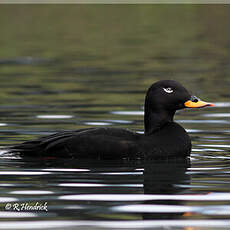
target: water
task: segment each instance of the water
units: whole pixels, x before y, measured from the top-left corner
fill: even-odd
[[[229,229],[230,205],[230,183],[229,179],[230,167],[229,139],[230,127],[230,110],[229,91],[230,57],[229,6],[187,5],[119,5],[36,5],[2,5],[0,11],[0,23],[1,29],[0,48],[0,146],[7,146],[58,131],[97,126],[105,126],[129,128],[143,133],[143,103],[146,90],[154,81],[162,79],[174,79],[180,82],[202,99],[214,102],[216,107],[181,111],[176,116],[176,120],[187,130],[193,141],[193,148],[190,159],[186,161],[157,161],[145,163],[140,161],[80,161],[65,159],[45,159],[21,158],[17,156],[2,156],[0,163],[1,174],[0,185],[0,229],[148,229]],[[29,205],[35,207],[36,203],[43,206],[44,210],[28,210]]]

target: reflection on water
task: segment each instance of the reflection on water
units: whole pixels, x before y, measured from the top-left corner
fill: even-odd
[[[0,163],[1,174],[0,187],[0,229],[47,229],[51,228],[60,229],[113,229],[118,228],[141,229],[145,228],[196,229],[210,228],[214,229],[229,228],[230,204],[229,174],[230,168],[229,136],[230,132],[229,71],[230,50],[229,19],[229,6],[187,5],[147,5],[114,6],[104,5],[86,5],[62,6],[54,5],[26,6],[3,5],[0,10],[1,39],[0,70],[0,146],[6,146],[58,131],[97,126],[107,126],[127,128],[143,132],[143,103],[146,90],[154,81],[162,79],[176,79],[204,100],[214,101],[215,107],[198,110],[184,110],[177,113],[176,120],[183,125],[192,138],[193,146],[191,158],[185,161],[156,161],[152,162],[132,161],[81,161],[46,158],[38,159],[28,158],[22,159],[18,156],[2,155]],[[39,205],[47,205],[48,211],[23,209],[25,204],[34,206],[37,201]],[[17,210],[15,204],[22,209]]]
[[[172,160],[170,161],[156,162],[145,164],[144,173],[144,194],[161,194],[161,196],[167,194],[181,194],[186,191],[187,184],[190,185],[190,175],[187,175],[186,172],[187,168],[191,166],[189,160]],[[179,200],[170,200],[171,196],[168,200],[162,199],[150,201],[145,202],[145,209],[151,209],[147,212],[142,209],[144,214],[142,219],[172,219],[181,218],[186,214],[184,213],[194,211],[189,208],[191,207],[186,207],[186,205],[183,201]],[[183,184],[183,186],[179,185]],[[152,212],[150,210],[153,209]]]

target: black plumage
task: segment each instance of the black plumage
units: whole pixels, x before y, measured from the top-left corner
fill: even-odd
[[[143,157],[148,158],[181,157],[185,157],[189,155],[191,150],[191,141],[189,136],[182,126],[173,121],[176,110],[182,109],[186,107],[198,107],[211,106],[212,104],[200,101],[189,93],[182,85],[175,81],[169,80],[163,80],[155,83],[148,89],[145,100],[145,111],[144,120],[145,130],[144,134],[137,133],[126,129],[112,128],[91,128],[81,129],[74,131],[66,131],[43,137],[32,141],[28,141],[8,148],[10,152],[17,152],[24,156],[48,156],[63,157],[86,158],[109,159],[134,158]]]

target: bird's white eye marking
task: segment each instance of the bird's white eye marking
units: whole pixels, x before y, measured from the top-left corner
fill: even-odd
[[[163,90],[167,93],[173,93],[173,89],[169,87],[167,88],[163,88]]]

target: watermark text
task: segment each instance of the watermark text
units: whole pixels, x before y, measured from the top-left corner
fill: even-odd
[[[31,203],[26,202],[22,203],[6,203],[5,208],[5,210],[14,211],[19,211],[17,212],[24,211],[44,211],[48,212],[48,206],[47,202],[39,202]]]

